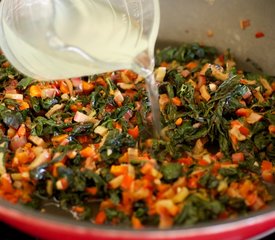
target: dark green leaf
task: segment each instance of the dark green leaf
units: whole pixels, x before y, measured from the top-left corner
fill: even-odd
[[[182,174],[182,165],[178,163],[169,163],[162,166],[161,166],[160,170],[163,175],[164,180],[167,181],[171,181],[175,180],[181,176]]]
[[[34,82],[32,78],[26,77],[22,79],[21,79],[18,84],[17,87],[22,90],[24,90],[30,85]]]
[[[16,111],[6,110],[0,112],[1,117],[3,120],[3,121],[7,126],[12,127],[15,129],[18,129],[20,125],[24,122],[24,120],[21,113]]]

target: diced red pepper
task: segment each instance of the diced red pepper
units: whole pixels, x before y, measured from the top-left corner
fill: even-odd
[[[98,224],[103,224],[106,220],[107,216],[106,218],[106,214],[105,211],[99,211],[97,215],[96,214],[95,223]]]
[[[242,117],[247,117],[251,114],[252,110],[250,109],[244,108],[240,108],[236,111],[236,115]]]
[[[261,175],[264,181],[271,183],[274,183],[275,178],[274,177],[273,173],[271,171],[265,170],[266,171],[262,171]]]
[[[250,133],[250,130],[247,128],[243,126],[242,125],[239,129],[240,133],[245,136],[247,137]]]
[[[245,157],[243,153],[241,152],[237,152],[239,153],[233,153],[231,157],[232,157],[232,162],[236,164],[240,163],[238,162],[243,162],[245,159]]]
[[[125,190],[129,190],[132,184],[134,179],[130,175],[126,174],[123,179],[122,184],[121,182],[121,187]]]
[[[206,84],[206,77],[205,76],[200,74],[198,77],[198,82],[196,86],[196,89],[199,90],[202,86]]]
[[[188,165],[191,165],[193,163],[193,159],[190,157],[182,157],[184,158],[179,158],[177,161],[180,163]]]
[[[198,188],[198,178],[194,177],[192,177],[188,179],[187,184],[188,188],[194,189]]]
[[[260,32],[256,32],[255,35],[256,38],[261,38],[265,36],[265,34],[264,33],[259,31]]]
[[[268,170],[272,170],[272,166],[273,168],[272,163],[272,162],[265,160],[263,160],[261,164],[261,170],[263,171]]]
[[[128,129],[128,134],[129,134],[135,139],[137,139],[139,136],[139,129],[137,124],[134,128]]]
[[[85,192],[86,192],[92,195],[96,195],[98,190],[97,191],[97,187],[87,187],[86,189],[85,187]]]
[[[199,165],[201,166],[205,166],[209,165],[209,162],[204,159],[200,159],[198,162]]]

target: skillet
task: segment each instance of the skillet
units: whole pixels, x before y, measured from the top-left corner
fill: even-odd
[[[239,64],[246,70],[259,71],[248,59],[252,59],[265,72],[271,75],[275,74],[274,62],[275,46],[275,32],[271,23],[275,21],[274,8],[275,10],[275,2],[271,0],[258,1],[256,0],[233,0],[229,1],[221,0],[195,0],[191,1],[185,0],[160,0],[161,12],[161,23],[157,46],[160,47],[178,44],[182,42],[199,42],[208,45],[214,46],[221,50],[230,48],[236,57]],[[32,235],[46,239],[143,239],[212,239],[216,238],[223,239],[242,239],[259,236],[274,230],[275,224],[275,203],[273,200],[266,209],[246,215],[234,220],[226,220],[221,222],[213,221],[196,225],[192,227],[176,228],[166,230],[150,229],[137,231],[130,229],[125,229],[91,225],[90,223],[78,222],[61,213],[54,209],[46,213],[42,213],[0,200],[0,219],[5,222],[14,226]],[[240,26],[240,21],[248,18],[251,22],[251,26],[243,31]],[[256,38],[255,34],[260,31],[266,35],[262,38]],[[271,186],[271,193],[275,196],[274,186]]]

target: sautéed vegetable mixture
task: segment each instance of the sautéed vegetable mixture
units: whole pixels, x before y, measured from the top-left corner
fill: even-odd
[[[95,224],[107,224],[129,226],[138,229],[153,225],[162,228],[188,225],[208,220],[232,218],[267,207],[268,202],[272,200],[266,184],[275,182],[275,79],[263,74],[254,74],[242,71],[238,68],[229,51],[219,55],[215,48],[202,46],[197,44],[184,44],[179,47],[169,47],[158,52],[156,58],[155,77],[158,85],[161,116],[161,128],[160,139],[152,139],[152,116],[143,78],[132,71],[124,70],[106,73],[99,75],[48,82],[39,82],[24,76],[17,72],[1,54],[0,59],[0,102],[0,197],[14,203],[18,203],[42,210],[45,203],[52,202],[69,211],[79,220],[88,220]]]

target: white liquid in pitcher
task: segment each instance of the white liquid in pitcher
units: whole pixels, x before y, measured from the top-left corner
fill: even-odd
[[[150,55],[153,55],[149,48],[153,45],[149,41],[149,37],[144,37],[142,24],[133,21],[127,14],[116,11],[109,1],[76,1],[73,7],[61,1],[56,0],[53,15],[53,20],[50,26],[44,24],[43,19],[35,25],[41,26],[41,30],[46,32],[45,36],[36,33],[34,29],[30,28],[28,24],[29,18],[23,25],[27,28],[19,33],[13,32],[9,25],[3,22],[3,28],[9,47],[11,53],[16,53],[14,64],[17,69],[27,75],[40,80],[51,80],[95,74],[120,69],[132,69],[146,78],[147,89],[152,108],[153,118],[153,123],[155,130],[155,135],[158,136],[160,130],[158,92],[152,72],[154,65]],[[19,64],[24,63],[25,67]],[[41,31],[38,27],[36,31]],[[136,56],[145,56],[145,58],[141,57]]]
[[[17,60],[27,65],[27,72],[19,66],[15,66],[24,73],[35,78],[42,80],[64,79],[64,78],[88,75],[125,68],[132,68],[133,59],[140,53],[147,50],[149,45],[149,40],[142,35],[142,27],[134,22],[126,16],[108,5],[108,1],[75,1],[75,5],[71,6],[60,0],[55,2],[52,22],[46,24],[44,19],[38,19],[33,29],[29,18],[21,18],[22,23],[19,27],[24,28],[22,31],[14,32],[4,20],[3,27],[10,51],[16,53]],[[41,34],[40,31],[45,32],[45,34]]]

